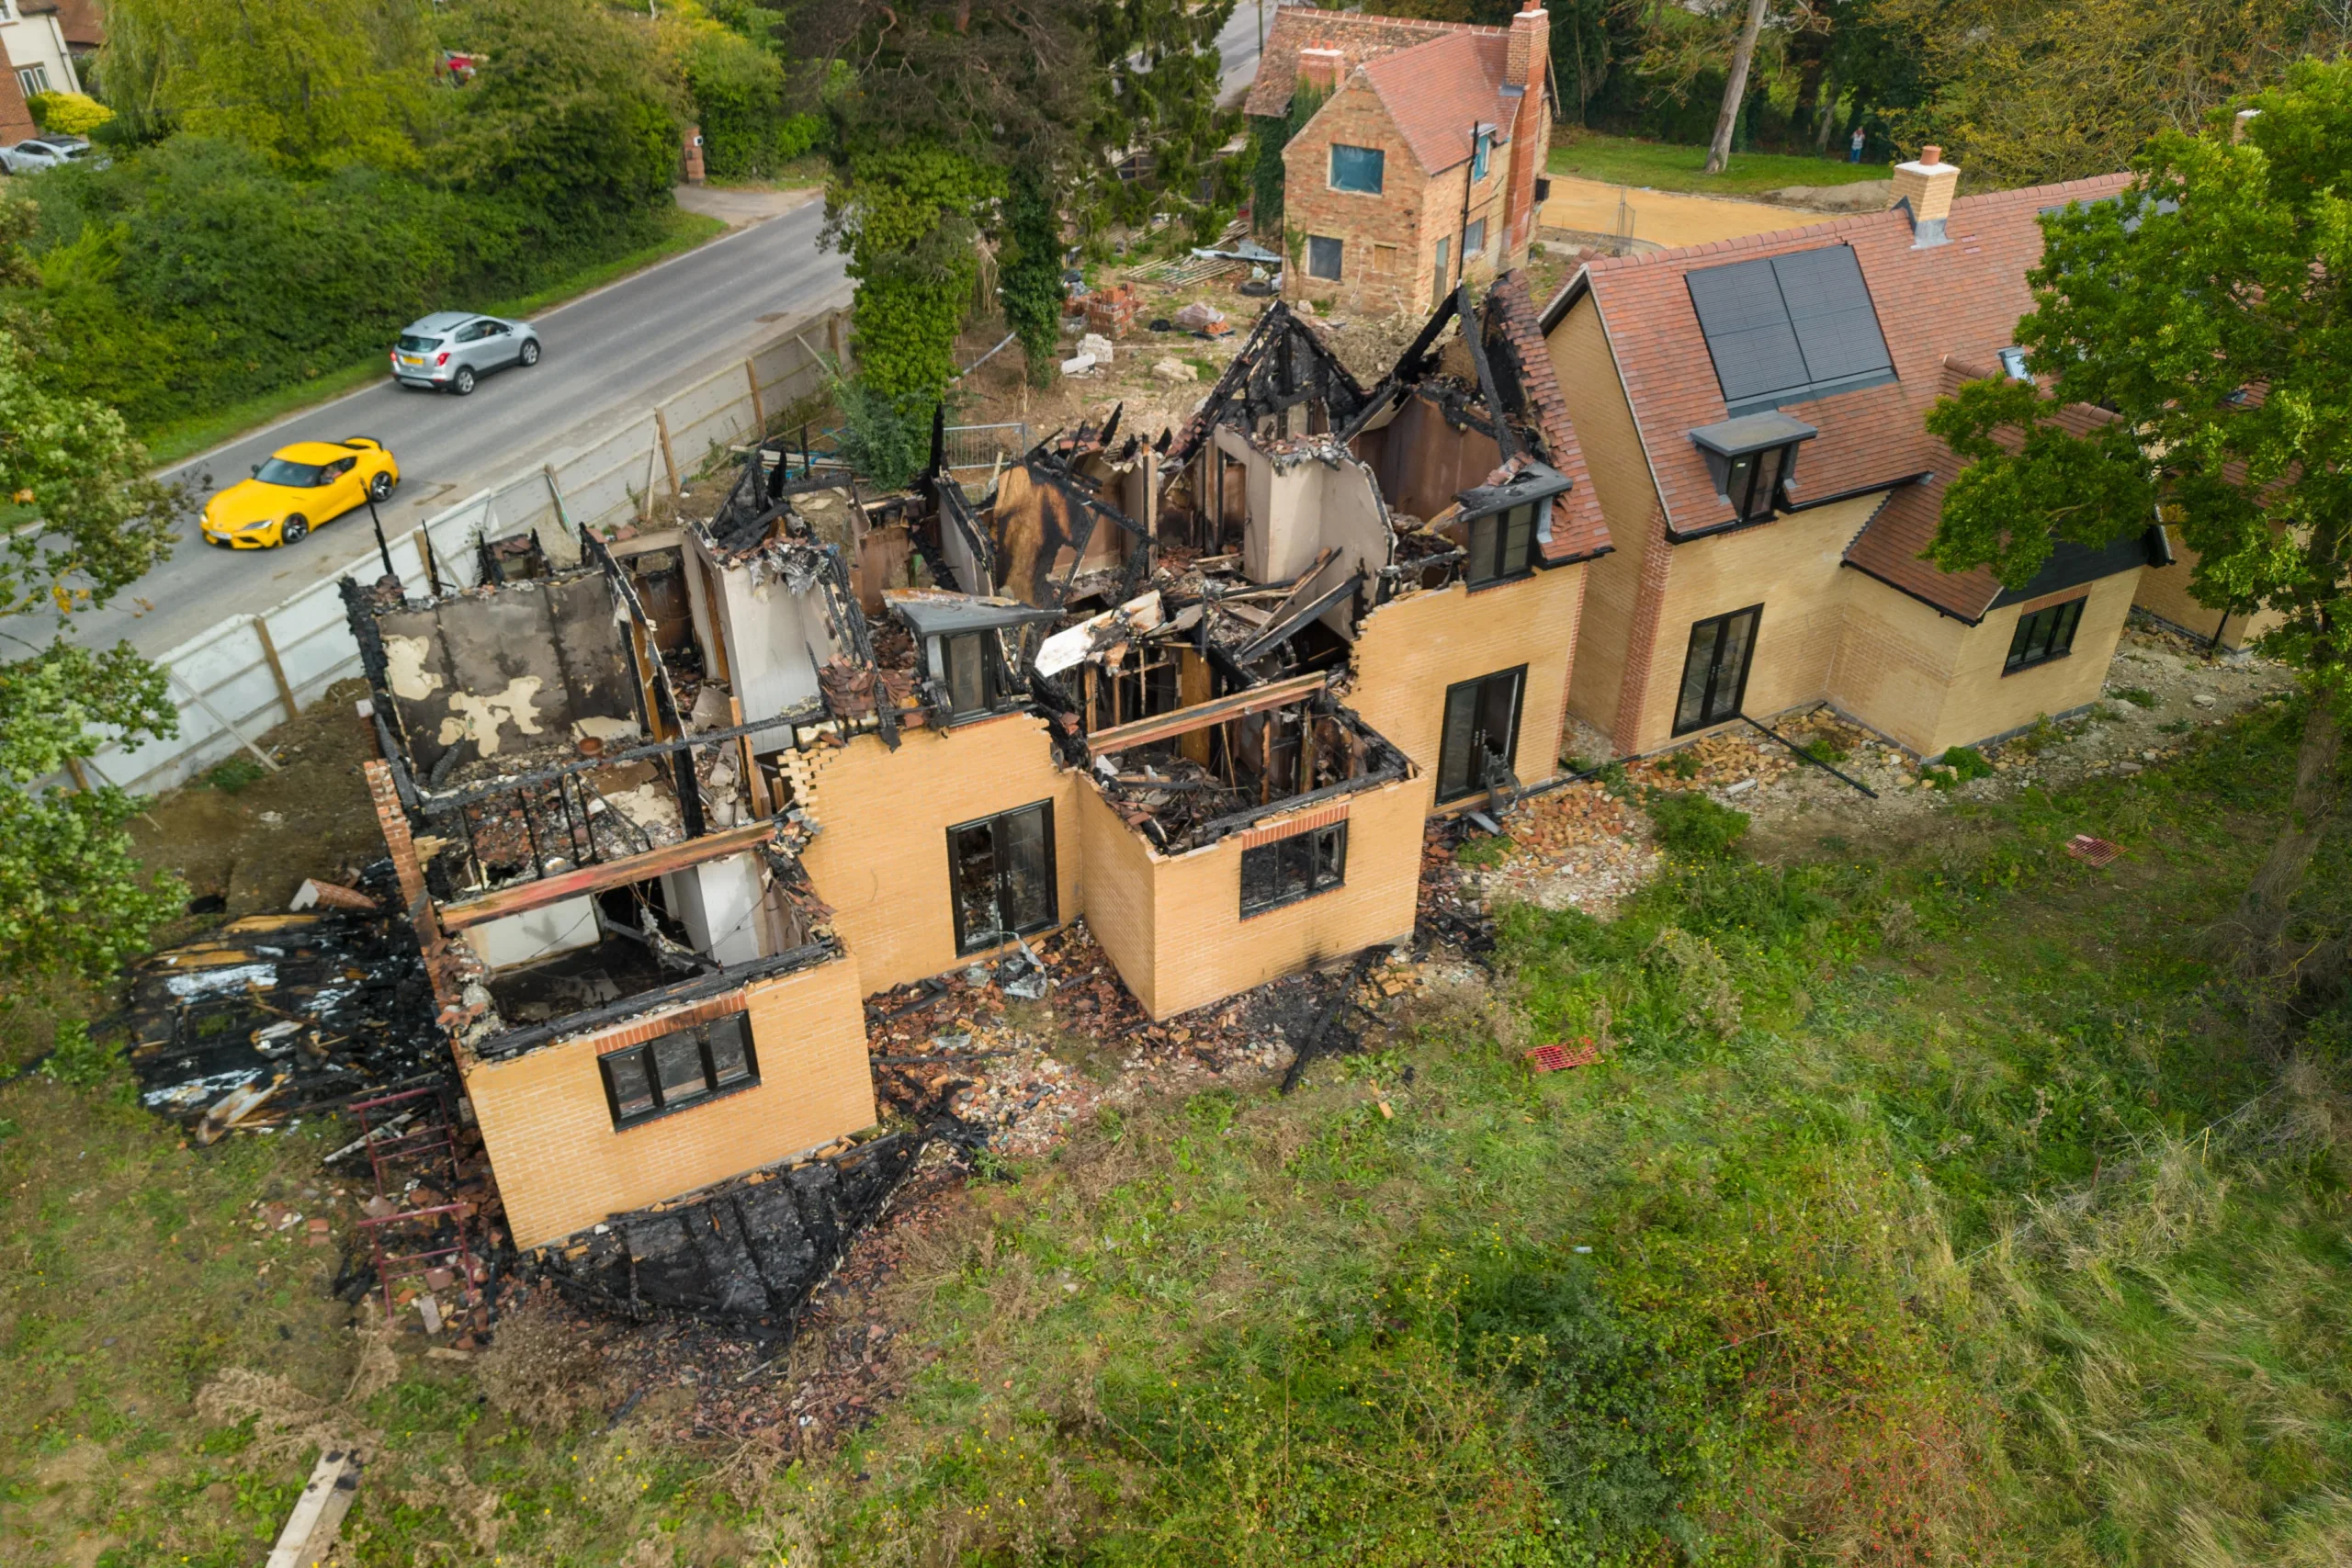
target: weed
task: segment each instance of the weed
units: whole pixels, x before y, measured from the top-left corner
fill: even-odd
[[[1458,863],[1478,869],[1486,869],[1502,864],[1510,856],[1515,847],[1514,841],[1505,835],[1482,835],[1463,844],[1456,852],[1455,858]]]
[[[1659,844],[1671,853],[1691,859],[1718,858],[1731,854],[1748,830],[1750,819],[1747,813],[1722,805],[1702,794],[1652,790],[1643,802],[1654,824]]]
[[[241,752],[231,756],[216,765],[204,775],[204,783],[211,788],[229,794],[238,793],[265,777],[266,771],[257,759],[247,753]]]
[[[1834,765],[1845,761],[1850,754],[1849,749],[1830,737],[1815,736],[1797,748],[1800,752],[1815,761],[1826,765]]]
[[[1663,772],[1679,780],[1690,780],[1697,778],[1702,767],[1701,761],[1692,750],[1686,749],[1669,753],[1659,761],[1659,766]]]
[[[78,1021],[65,1021],[57,1025],[54,1046],[42,1069],[46,1076],[62,1084],[76,1088],[90,1088],[106,1082],[119,1074],[122,1061],[118,1052],[91,1039],[87,1025]]]
[[[2065,733],[2045,714],[2038,715],[2032,726],[2023,734],[2012,739],[2007,745],[2028,756],[2037,755],[2065,739]]]
[[[2153,709],[2158,705],[2159,700],[2152,691],[2142,687],[2120,687],[2109,693],[2112,696],[2143,709]]]
[[[2198,726],[2193,718],[2184,717],[2178,719],[2168,721],[2157,727],[2160,732],[2167,734],[2183,734],[2194,730]]]
[[[1658,932],[1645,956],[1654,974],[1662,981],[1684,1027],[1726,1039],[1738,1031],[1742,1003],[1729,967],[1712,942],[1668,925]]]
[[[1923,765],[1921,772],[1934,788],[1949,790],[1974,780],[1992,776],[1996,771],[1978,750],[1967,746],[1952,746],[1934,761]]]

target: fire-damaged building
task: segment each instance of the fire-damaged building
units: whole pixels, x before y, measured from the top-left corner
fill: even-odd
[[[345,590],[382,755],[368,773],[459,1072],[519,1245],[640,1272],[634,1252],[652,1221],[742,1254],[720,1296],[784,1308],[872,1190],[878,1138],[862,1000],[873,993],[1023,952],[1029,939],[1082,919],[1145,1011],[1164,1020],[1290,973],[1409,936],[1428,817],[1495,806],[1555,773],[1587,564],[1611,548],[1532,305],[1511,275],[1476,309],[1457,290],[1385,378],[1366,388],[1306,321],[1274,305],[1182,432],[1123,432],[1121,412],[1039,443],[975,498],[936,461],[911,493],[878,499],[773,446],[750,451],[714,516],[614,541],[582,530],[578,567],[498,566],[480,586],[413,601],[392,581]],[[781,1227],[792,1244],[764,1251],[747,1234]]]

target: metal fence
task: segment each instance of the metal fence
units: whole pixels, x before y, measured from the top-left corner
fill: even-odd
[[[842,360],[847,327],[847,304],[832,303],[783,324],[750,354],[615,427],[607,426],[539,468],[474,494],[389,541],[390,563],[411,595],[480,581],[480,545],[537,531],[550,560],[567,566],[578,560],[577,527],[607,527],[646,516],[656,495],[675,496],[683,483],[748,439],[797,419],[826,387],[824,359]],[[332,684],[362,672],[357,650],[348,632],[337,581],[347,575],[373,581],[385,569],[372,542],[341,571],[263,611],[229,616],[160,657],[180,719],[178,735],[132,747],[108,746],[81,765],[91,780],[151,794],[190,780],[317,701]]]
[[[1007,463],[1017,459],[1027,451],[1031,444],[1026,423],[946,427],[944,434],[944,447],[947,468],[952,470],[994,467],[1001,458]]]

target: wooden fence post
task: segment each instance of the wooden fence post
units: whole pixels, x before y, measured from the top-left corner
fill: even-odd
[[[256,615],[252,622],[266,661],[289,719],[299,716],[299,706],[265,617]]]
[[[654,411],[658,439],[673,502],[681,498],[682,493],[677,465],[664,411],[657,406]]]
[[[756,367],[752,358],[747,357],[744,362],[754,420],[754,440],[763,440],[767,432],[767,426]]]

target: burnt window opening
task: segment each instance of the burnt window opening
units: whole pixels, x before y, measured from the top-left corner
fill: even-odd
[[[997,947],[1015,936],[1045,931],[1058,923],[1052,805],[1045,802],[947,829],[951,895],[958,954]]]
[[[1295,834],[1244,850],[1241,859],[1239,913],[1246,918],[1343,886],[1348,827],[1344,822]]]
[[[604,1054],[598,1061],[614,1127],[617,1130],[709,1100],[729,1090],[751,1087],[759,1081],[747,1013],[736,1012],[707,1023],[670,1032],[644,1043]]]
[[[1792,489],[1798,446],[1818,434],[1815,427],[1775,412],[1753,414],[1690,431],[1690,438],[1700,449],[1719,495],[1732,506],[1737,523],[1767,522],[1787,501],[1787,491]]]
[[[2004,663],[2004,675],[2068,657],[2087,600],[2086,595],[2020,616]]]
[[[1489,772],[1496,763],[1509,769],[1515,756],[1527,666],[1522,666],[1449,686],[1445,694],[1435,800],[1441,805],[1487,790]]]
[[[1534,570],[1539,548],[1539,523],[1547,501],[1526,502],[1471,520],[1464,573],[1465,582],[1473,588],[1524,575]]]
[[[972,631],[934,638],[934,662],[947,694],[949,712],[956,716],[988,712],[993,705],[997,685],[986,632]]]

